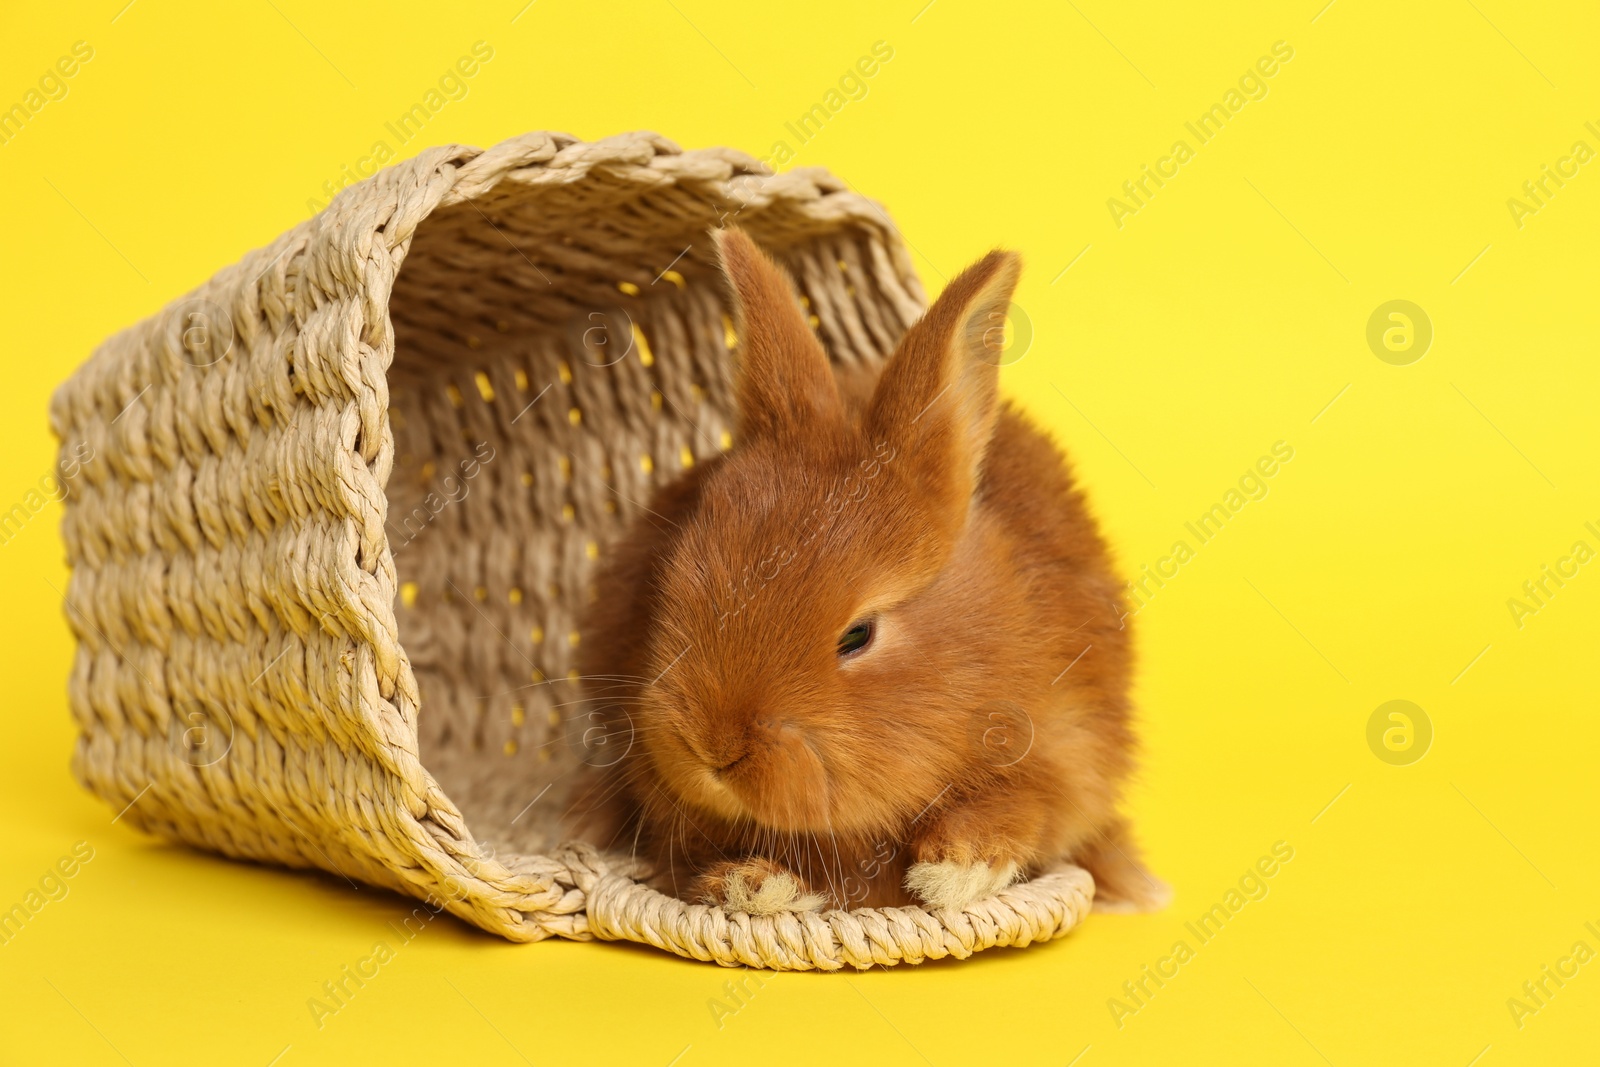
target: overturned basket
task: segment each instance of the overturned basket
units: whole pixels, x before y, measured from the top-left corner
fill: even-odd
[[[522,942],[549,937],[629,939],[720,964],[796,969],[879,966],[1050,939],[1077,924],[1093,893],[1087,873],[1065,867],[950,914],[905,907],[759,917],[680,902],[635,882],[625,859],[559,840],[559,816],[584,748],[573,653],[594,559],[662,480],[729,445],[731,333],[707,229],[735,219],[792,271],[830,356],[840,361],[880,360],[922,309],[922,292],[898,234],[877,206],[818,169],[775,175],[730,149],[687,152],[646,133],[587,143],[559,134],[529,134],[487,150],[437,147],[342,192],[326,209],[146,321],[109,339],[53,398],[52,425],[81,472],[70,485],[63,531],[73,572],[66,611],[79,643],[70,683],[78,778],[135,826],[232,856],[325,870],[436,902],[482,928]]]

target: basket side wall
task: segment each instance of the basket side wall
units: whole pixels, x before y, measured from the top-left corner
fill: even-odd
[[[571,768],[565,696],[552,687],[519,703],[502,692],[566,677],[592,562],[656,484],[726,446],[729,350],[719,289],[705,228],[739,220],[790,265],[835,359],[877,358],[920,311],[921,293],[899,241],[877,208],[818,171],[764,177],[748,157],[718,149],[687,155],[650,134],[585,145],[565,135],[532,134],[487,150],[436,148],[346,190],[324,211],[101,348],[55,395],[51,419],[65,455],[90,454],[68,491],[62,531],[72,572],[64,609],[79,644],[69,682],[77,777],[133,826],[232,856],[310,868],[443,901],[455,913],[507,937],[586,936],[582,895],[540,814],[518,830],[513,815],[541,773],[554,780]],[[432,478],[466,460],[477,463],[471,491],[436,516],[426,503]],[[620,361],[596,343],[638,340]]]

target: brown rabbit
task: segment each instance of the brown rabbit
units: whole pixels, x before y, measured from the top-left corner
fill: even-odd
[[[1066,858],[1094,874],[1099,907],[1148,908],[1164,902],[1166,888],[1145,872],[1115,806],[1135,744],[1129,722],[1130,640],[1104,544],[1057,447],[997,394],[998,348],[1021,261],[1013,252],[993,251],[953,281],[880,369],[834,372],[784,273],[738,229],[717,236],[738,312],[737,445],[661,490],[603,567],[580,661],[594,716],[625,756],[594,769],[575,806],[592,841],[641,856],[664,892],[753,912],[912,903],[955,909]]]

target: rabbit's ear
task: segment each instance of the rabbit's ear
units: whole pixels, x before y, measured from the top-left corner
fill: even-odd
[[[735,300],[735,329],[742,349],[735,377],[740,440],[791,436],[807,427],[842,421],[843,409],[827,355],[803,315],[796,292],[787,275],[739,228],[728,228],[715,234],[722,264]]]
[[[907,333],[884,371],[868,410],[865,427],[874,444],[885,441],[930,494],[938,498],[955,521],[965,516],[998,414],[998,372],[1008,308],[1022,267],[1018,254],[996,249],[951,281],[931,308]]]

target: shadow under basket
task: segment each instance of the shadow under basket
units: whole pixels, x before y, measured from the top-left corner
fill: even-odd
[[[1052,939],[1086,913],[1094,889],[1086,872],[1065,866],[953,913],[899,907],[760,917],[677,901],[634,881],[626,858],[561,839],[560,813],[594,738],[584,730],[574,661],[596,559],[659,485],[731,445],[732,330],[708,229],[736,221],[791,271],[830,358],[845,363],[882,360],[924,306],[903,242],[881,208],[818,168],[773,175],[746,154],[720,148],[685,153],[657,135],[629,134],[593,143],[537,132],[490,148],[436,147],[342,191],[327,208],[151,318],[107,340],[54,396],[51,414],[68,477],[63,533],[72,570],[66,613],[79,644],[70,679],[77,778],[136,827],[234,857],[325,871],[436,902],[484,929],[520,942],[554,936],[641,941],[693,959],[784,970],[889,965]]]

